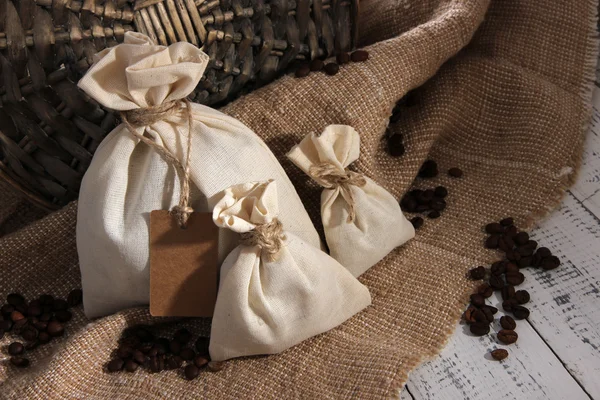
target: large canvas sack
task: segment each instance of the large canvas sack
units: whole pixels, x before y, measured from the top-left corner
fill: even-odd
[[[219,291],[211,328],[210,355],[213,360],[222,360],[243,356],[278,353],[311,337],[334,328],[372,303],[368,289],[350,274],[342,265],[322,251],[289,232],[278,219],[280,204],[275,181],[240,184],[227,189],[213,211],[213,220],[219,227],[228,229],[242,235],[242,243],[229,254],[222,265]]]
[[[125,308],[149,304],[149,217],[152,210],[169,210],[179,203],[180,184],[176,172],[157,151],[133,136],[122,123],[112,131],[100,145],[82,182],[77,221],[77,245],[81,269],[85,312],[88,317],[102,316]],[[211,211],[214,205],[213,196],[228,187],[242,182],[276,179],[279,185],[280,218],[288,230],[316,248],[320,246],[320,239],[295,190],[279,163],[263,141],[241,122],[206,106],[191,103],[191,155],[189,165],[191,185],[191,204],[195,211]],[[208,56],[192,44],[180,42],[167,47],[154,45],[149,38],[141,34],[128,32],[123,44],[99,53],[96,62],[78,84],[85,92],[104,106],[120,111],[125,111],[156,106],[185,98],[197,85],[209,60]],[[187,158],[188,119],[182,111],[165,120],[153,123],[149,126],[135,128],[136,134],[144,135],[173,154],[179,161]],[[237,245],[236,235],[228,230],[221,230],[219,237],[220,261]]]
[[[360,154],[360,136],[354,128],[344,125],[329,125],[320,136],[310,133],[286,155],[289,159],[324,188],[321,195],[321,217],[327,243],[331,256],[341,263],[355,276],[359,276],[382,259],[395,248],[403,244],[414,237],[415,233],[414,227],[405,217],[397,200],[387,191],[367,176],[348,170],[348,166],[357,160]]]

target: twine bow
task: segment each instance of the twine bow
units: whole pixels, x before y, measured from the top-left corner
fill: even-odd
[[[179,204],[170,211],[176,218],[178,223],[181,228],[186,228],[188,219],[193,210],[189,205],[190,189],[189,167],[190,161],[192,142],[192,120],[191,103],[186,99],[164,103],[153,107],[143,108],[120,112],[122,121],[132,135],[156,150],[158,154],[165,158],[176,170],[181,181],[180,190]],[[179,112],[183,105],[185,105],[184,111],[188,120],[188,130],[187,151],[185,167],[175,155],[164,146],[153,141],[142,134],[137,133],[135,129],[148,126],[156,122],[165,120]]]
[[[273,262],[276,258],[283,245],[283,242],[286,238],[283,232],[283,227],[281,222],[276,218],[267,224],[258,225],[251,231],[242,233],[240,242],[244,245],[249,246],[258,246],[264,253],[265,251],[268,260]]]
[[[309,170],[309,175],[318,183],[323,187],[329,189],[334,189],[339,188],[341,194],[348,204],[349,214],[347,222],[351,223],[356,219],[355,205],[355,201],[353,193],[350,185],[362,187],[367,183],[365,177],[361,174],[347,169],[340,171],[340,168],[329,162],[323,162],[323,163],[312,165]]]

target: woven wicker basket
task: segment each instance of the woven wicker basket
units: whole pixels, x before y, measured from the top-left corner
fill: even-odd
[[[190,99],[201,104],[220,105],[241,93],[273,80],[295,61],[327,57],[352,48],[357,36],[358,0],[43,0],[0,0],[0,176],[38,205],[48,209],[55,209],[77,198],[81,180],[98,145],[118,122],[114,114],[104,109],[78,89],[76,84],[91,64],[93,55],[104,48],[113,46],[122,41],[125,31],[134,30],[147,34],[158,43],[166,45],[178,41],[187,41],[201,47],[212,58],[209,67]]]

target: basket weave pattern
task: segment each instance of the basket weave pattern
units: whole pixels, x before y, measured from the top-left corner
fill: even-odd
[[[123,41],[124,33],[131,30],[144,33],[160,44],[166,45],[179,41],[187,41],[202,48],[210,57],[211,61],[199,85],[189,98],[195,102],[211,105],[223,104],[241,93],[273,80],[294,61],[326,57],[352,48],[357,35],[358,0],[56,0],[0,0],[0,176],[27,195],[34,203],[49,209],[57,208],[77,198],[81,180],[99,144],[118,122],[114,114],[103,108],[77,88],[77,82],[93,62],[94,53]]]

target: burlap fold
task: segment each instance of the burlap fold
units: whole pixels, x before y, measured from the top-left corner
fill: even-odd
[[[278,355],[233,360],[220,373],[204,373],[194,382],[185,381],[178,372],[119,374],[101,372],[123,328],[138,322],[154,322],[145,310],[131,310],[89,323],[79,314],[60,345],[45,346],[33,353],[32,363],[38,367],[24,371],[0,365],[0,398],[143,398],[147,399],[238,398],[385,398],[397,395],[411,369],[440,350],[455,326],[471,285],[463,276],[469,267],[492,260],[495,254],[483,249],[481,225],[512,214],[520,225],[529,224],[555,206],[577,171],[588,114],[597,49],[595,29],[597,2],[592,0],[575,1],[488,0],[367,0],[362,2],[362,37],[371,55],[367,62],[343,66],[337,76],[314,74],[300,80],[290,76],[236,101],[222,110],[245,123],[267,142],[294,182],[314,222],[319,221],[319,187],[284,158],[286,152],[309,132],[319,133],[329,124],[353,125],[361,135],[361,156],[355,167],[399,198],[410,185],[425,158],[433,158],[440,164],[441,176],[430,182],[419,182],[421,187],[443,184],[449,188],[448,206],[439,220],[427,221],[411,242],[391,254],[359,278],[371,290],[373,305],[336,329],[308,340]],[[62,294],[79,283],[74,237],[75,204],[0,240],[0,296],[15,289],[31,295],[46,291]],[[394,130],[404,134],[407,153],[398,159],[386,155],[383,135],[394,103],[409,90],[423,85],[417,92],[418,105],[407,110]],[[452,180],[442,172],[456,165],[466,172],[461,180]],[[208,333],[208,325],[204,319],[187,323],[198,332]]]

